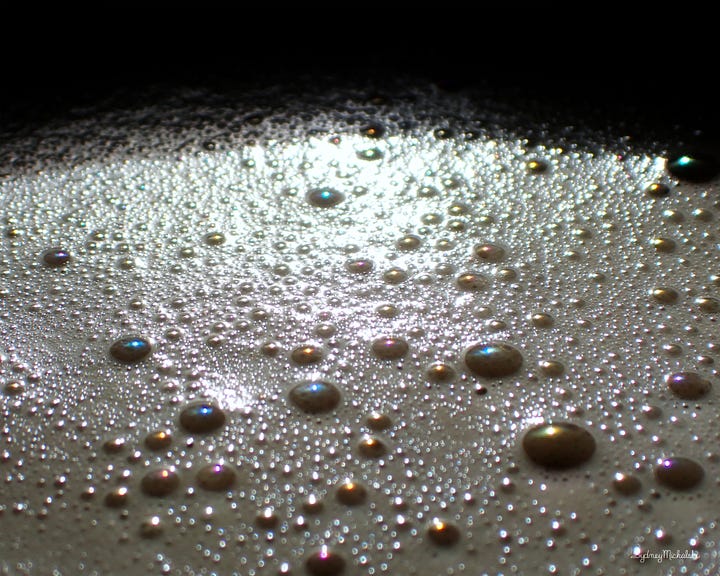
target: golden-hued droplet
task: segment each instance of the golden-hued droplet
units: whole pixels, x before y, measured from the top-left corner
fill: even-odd
[[[387,448],[384,442],[377,437],[369,436],[364,436],[361,440],[358,446],[359,451],[362,456],[369,458],[379,458],[386,454]]]
[[[10,381],[5,384],[4,389],[5,394],[10,395],[17,395],[23,392],[25,388],[21,382],[15,381]]]
[[[467,272],[459,275],[456,281],[458,288],[468,291],[480,291],[487,287],[488,281],[486,277],[480,274]]]
[[[302,505],[303,511],[309,514],[314,514],[318,513],[322,510],[324,506],[323,501],[319,497],[314,494],[310,494],[303,502]]]
[[[506,252],[504,248],[495,244],[486,243],[475,246],[474,253],[479,259],[489,262],[497,262],[505,258]]]
[[[409,349],[407,342],[402,339],[388,336],[376,339],[372,344],[372,350],[378,358],[385,359],[398,359],[403,357],[408,353]]]
[[[715,298],[707,297],[700,297],[695,300],[695,303],[699,308],[702,312],[711,313],[715,313],[720,312],[720,300]]]
[[[383,276],[384,281],[390,284],[399,284],[407,280],[408,276],[404,270],[397,268],[392,268],[384,273]]]
[[[122,507],[127,504],[129,491],[127,487],[122,486],[113,490],[106,495],[104,501],[105,505],[112,508],[118,508]]]
[[[363,274],[369,273],[373,270],[374,266],[372,261],[367,259],[359,259],[350,261],[346,265],[347,269],[352,273]]]
[[[126,443],[125,438],[120,437],[118,438],[110,439],[103,443],[103,450],[107,453],[113,454],[121,452],[125,447]]]
[[[145,446],[154,451],[168,448],[172,443],[172,436],[169,430],[158,430],[149,433],[145,439]]]
[[[320,549],[309,556],[306,561],[305,566],[307,573],[311,576],[339,576],[344,573],[346,564],[344,558],[337,553],[331,550],[326,546],[322,546]]]
[[[291,354],[291,358],[295,363],[303,365],[319,362],[323,357],[322,349],[319,347],[311,344],[307,344],[294,349]]]
[[[454,524],[442,519],[434,518],[428,527],[427,532],[430,541],[439,546],[445,547],[454,545],[460,540],[461,534],[459,528]]]
[[[376,311],[378,315],[384,318],[393,318],[397,316],[399,312],[398,308],[396,306],[389,304],[385,304],[377,307]]]
[[[393,423],[391,418],[386,414],[373,411],[366,419],[366,425],[372,430],[379,431],[387,429],[391,427]]]
[[[340,401],[341,397],[340,391],[334,384],[323,381],[307,381],[296,385],[290,390],[289,397],[290,401],[303,411],[310,414],[316,414],[331,411],[336,408]]]
[[[255,518],[255,521],[258,526],[264,529],[269,530],[273,528],[278,524],[279,520],[277,515],[272,507],[267,507],[258,512]]]
[[[225,424],[226,418],[225,414],[217,405],[204,401],[191,404],[184,409],[180,415],[180,424],[185,430],[195,433],[205,433],[213,431],[221,427]]]
[[[346,480],[337,488],[336,495],[337,500],[341,503],[348,506],[355,506],[364,503],[367,497],[367,489],[361,484],[357,482]]]
[[[547,170],[548,166],[544,161],[536,159],[528,161],[526,165],[529,172],[536,174],[544,173]]]
[[[670,457],[661,460],[656,466],[654,472],[655,477],[658,483],[669,488],[676,490],[689,490],[699,485],[703,479],[704,473],[702,466],[693,460],[682,457]]]
[[[564,373],[565,369],[564,365],[561,362],[553,360],[545,360],[539,362],[538,365],[543,374],[550,377],[556,377],[560,376]]]
[[[658,252],[667,253],[673,252],[676,247],[676,242],[669,238],[663,237],[659,237],[653,239],[651,243]]]
[[[456,373],[453,367],[447,364],[440,362],[436,362],[429,366],[426,372],[428,379],[434,382],[447,382],[455,378]]]
[[[671,288],[665,288],[659,287],[651,290],[651,296],[658,302],[664,304],[673,304],[677,301],[679,296],[677,291]]]
[[[176,490],[180,484],[180,479],[177,473],[172,470],[167,468],[152,471],[147,473],[143,478],[141,482],[141,490],[147,495],[155,497],[162,497],[168,495]]]
[[[200,487],[206,490],[213,491],[224,491],[230,489],[236,480],[236,472],[230,465],[222,463],[212,463],[202,467],[197,473],[196,477]]]
[[[396,247],[400,250],[407,251],[414,250],[420,247],[422,242],[419,237],[412,235],[406,235],[398,240],[396,243]]]
[[[521,367],[523,363],[523,358],[520,352],[514,347],[508,344],[497,342],[492,342],[488,343],[483,343],[472,346],[465,354],[465,363],[472,372],[483,377],[502,377],[516,373]]]
[[[667,185],[660,183],[650,183],[645,189],[645,193],[652,197],[657,197],[655,198],[663,197],[668,195],[670,191],[669,187]]]
[[[211,246],[218,246],[224,244],[226,239],[223,233],[217,232],[213,232],[205,235],[204,239],[205,243]]]
[[[141,523],[139,531],[141,537],[147,539],[151,539],[159,537],[163,531],[163,527],[161,519],[159,516],[151,516]]]
[[[707,394],[711,389],[711,382],[694,372],[678,372],[667,376],[666,382],[673,394],[682,399],[691,400],[699,399]]]
[[[537,464],[551,468],[563,468],[574,467],[584,463],[590,459],[595,452],[596,444],[592,435],[585,429],[575,424],[566,422],[540,424],[531,428],[525,433],[522,443],[524,451],[531,460]]]
[[[617,472],[614,476],[612,483],[614,489],[619,493],[623,495],[631,495],[637,493],[641,487],[641,483],[639,479],[633,475]]]
[[[534,326],[540,328],[549,328],[553,326],[554,322],[554,318],[550,314],[544,313],[536,313],[531,316],[531,320]]]

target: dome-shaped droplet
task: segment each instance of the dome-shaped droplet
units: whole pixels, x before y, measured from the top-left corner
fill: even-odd
[[[369,429],[378,431],[387,429],[391,427],[393,423],[391,417],[386,414],[373,411],[366,419],[366,423]]]
[[[524,451],[531,460],[537,464],[552,468],[565,468],[578,466],[589,460],[595,452],[596,444],[592,435],[585,429],[575,424],[564,422],[541,424],[533,427],[525,433],[522,443]]]
[[[474,251],[475,255],[481,260],[489,262],[497,262],[501,260],[505,257],[506,252],[504,248],[498,245],[489,243],[486,243],[475,246]]]
[[[531,316],[531,320],[534,326],[541,328],[549,328],[553,326],[554,322],[554,318],[550,314],[544,313],[536,313]]]
[[[373,341],[371,348],[374,353],[378,358],[385,359],[398,359],[403,357],[409,352],[409,347],[406,341],[402,339],[388,336],[379,338]]]
[[[385,455],[387,451],[387,447],[383,441],[376,437],[372,436],[364,436],[359,443],[358,448],[361,455],[368,458],[379,458]]]
[[[631,495],[637,493],[641,487],[641,482],[635,475],[618,472],[614,476],[612,483],[614,489],[619,493],[623,495]]]
[[[327,412],[336,408],[340,401],[341,397],[340,391],[334,384],[323,381],[309,381],[298,384],[290,390],[289,397],[290,401],[303,411],[312,414]]]
[[[495,342],[474,345],[465,353],[465,362],[469,369],[476,374],[485,377],[500,377],[510,375],[518,371],[521,367],[523,363],[523,358],[520,352],[514,347],[508,344]]]
[[[151,516],[143,521],[140,526],[139,532],[141,537],[147,539],[151,539],[159,537],[163,532],[163,525],[160,516]]]
[[[682,457],[671,457],[664,459],[657,464],[654,471],[656,480],[661,484],[669,488],[676,490],[688,490],[693,488],[700,484],[704,476],[704,471],[700,464],[690,459]]]
[[[150,496],[159,497],[165,496],[175,491],[180,486],[180,479],[177,473],[170,469],[159,469],[147,473],[143,478],[141,482],[141,488],[144,493]]]
[[[323,358],[322,348],[311,344],[308,344],[294,349],[291,354],[291,358],[295,363],[303,365],[318,362]]]
[[[669,288],[658,287],[651,290],[651,296],[658,302],[664,304],[672,304],[676,302],[679,296],[676,290]]]
[[[337,553],[331,550],[327,546],[323,546],[317,551],[310,555],[307,559],[305,565],[307,573],[311,576],[339,576],[344,573],[346,564],[344,558]]]
[[[199,486],[206,490],[215,491],[224,491],[230,489],[234,483],[236,478],[236,471],[229,465],[221,463],[211,463],[201,468],[198,472],[196,476]]]
[[[371,272],[374,267],[373,261],[366,259],[358,259],[347,262],[346,266],[348,270],[353,273],[361,274],[365,274]]]
[[[420,247],[422,243],[421,239],[417,236],[413,235],[406,235],[398,240],[396,243],[396,246],[399,250],[408,251],[414,250]]]
[[[711,382],[694,372],[680,372],[672,374],[667,377],[666,382],[670,389],[677,397],[688,400],[694,400],[700,398],[708,393],[711,388]]]
[[[363,485],[353,481],[348,480],[343,483],[337,488],[336,495],[337,500],[341,503],[348,506],[355,506],[363,503],[367,497],[367,490]]]
[[[345,198],[344,194],[334,189],[325,187],[311,190],[307,194],[306,198],[309,203],[317,207],[326,208],[335,206],[342,202]]]
[[[715,313],[720,312],[720,302],[717,298],[707,297],[700,297],[695,300],[695,303],[702,312],[711,313]]]
[[[460,540],[461,534],[459,528],[455,525],[445,520],[434,518],[427,529],[428,538],[435,544],[441,546],[451,546],[455,544]]]
[[[360,134],[366,137],[375,139],[379,139],[383,137],[385,133],[385,128],[381,124],[375,123],[371,123],[361,128]]]
[[[488,281],[484,275],[476,273],[467,272],[459,275],[456,280],[457,288],[468,291],[480,291],[487,287]]]
[[[204,239],[205,243],[211,246],[218,246],[224,244],[226,240],[225,235],[219,232],[212,232],[205,235]]]
[[[172,436],[170,432],[166,430],[159,430],[149,433],[145,438],[145,444],[151,451],[167,449],[172,443]]]
[[[55,268],[67,265],[71,259],[70,253],[61,248],[53,248],[43,252],[42,257],[43,262],[46,266]]]
[[[533,159],[528,162],[526,166],[529,172],[536,174],[542,173],[546,171],[548,167],[547,163],[541,160]]]
[[[185,430],[195,433],[205,433],[213,431],[221,427],[225,424],[226,418],[225,414],[217,405],[207,402],[198,402],[188,406],[180,413],[180,424]]]
[[[118,508],[122,507],[126,505],[128,500],[129,491],[127,487],[122,486],[117,488],[105,495],[104,503],[107,507],[114,508]]]
[[[714,179],[720,172],[720,162],[714,157],[709,154],[703,153],[693,153],[689,152],[674,155],[668,158],[666,165],[668,171],[674,176],[679,179],[691,182],[704,182]]]
[[[430,365],[427,370],[428,379],[434,382],[447,382],[455,378],[456,373],[453,367],[447,364],[441,362],[437,362]]]
[[[656,197],[657,198],[666,196],[670,193],[670,189],[667,185],[660,183],[650,183],[645,189],[646,194],[652,197]]]
[[[110,355],[115,359],[121,362],[128,363],[132,363],[140,361],[147,357],[152,352],[152,346],[148,339],[138,336],[126,336],[115,341],[110,347]]]

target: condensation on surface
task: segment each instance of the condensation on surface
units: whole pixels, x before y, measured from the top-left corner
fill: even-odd
[[[271,109],[195,93],[151,106],[82,113],[24,136],[7,137],[2,163],[1,313],[0,568],[7,574],[238,574],[643,574],[712,573],[718,568],[717,329],[720,263],[717,183],[682,183],[664,169],[663,142],[649,148],[575,128],[564,137],[526,139],[511,108],[476,104],[463,96],[410,88],[402,98],[366,98],[340,93]],[[523,452],[522,436],[533,427],[554,422],[576,424],[596,441],[591,458],[567,458],[562,469],[537,465]],[[475,372],[464,362],[469,349],[488,342],[510,346],[523,357],[506,370]],[[655,470],[667,458],[690,458],[697,482],[657,481]],[[667,385],[668,376],[692,372],[711,383],[693,398],[678,397]],[[117,360],[110,348],[128,334],[147,347],[130,362]],[[694,557],[643,561],[631,557],[668,549]],[[61,265],[47,265],[48,250],[63,254]]]

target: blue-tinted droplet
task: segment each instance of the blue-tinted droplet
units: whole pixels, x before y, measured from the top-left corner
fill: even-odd
[[[671,174],[679,179],[694,182],[703,182],[711,180],[717,176],[720,171],[720,162],[711,155],[703,153],[682,153],[671,156],[667,161],[666,167]]]
[[[340,392],[334,384],[322,381],[307,381],[299,384],[292,388],[289,394],[289,397],[292,403],[305,412],[313,414],[331,411],[339,404],[341,396]]]
[[[312,190],[307,194],[306,198],[309,203],[315,206],[325,208],[332,207],[342,202],[345,198],[344,194],[331,188],[318,188]]]
[[[518,371],[523,363],[523,358],[520,352],[515,348],[507,344],[496,342],[478,344],[470,348],[465,355],[465,363],[471,371],[481,376],[488,377],[500,377],[509,375]]]
[[[110,348],[110,353],[113,358],[121,362],[131,363],[140,361],[147,357],[152,352],[152,345],[147,339],[137,336],[127,336],[115,341]]]
[[[225,413],[217,405],[207,402],[199,402],[188,406],[180,413],[180,424],[187,431],[195,433],[206,433],[218,429],[224,425],[226,418]]]
[[[60,267],[66,265],[71,259],[70,253],[61,248],[53,248],[43,252],[42,259],[45,265],[49,267]]]

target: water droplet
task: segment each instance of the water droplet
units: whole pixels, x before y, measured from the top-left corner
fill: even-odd
[[[711,388],[711,382],[694,372],[678,372],[668,376],[666,382],[671,391],[678,397],[683,399],[692,400],[700,398],[708,393]]]
[[[444,127],[446,128],[439,128],[434,130],[433,134],[437,139],[442,140],[448,139],[453,137],[454,131],[450,128]]]
[[[345,265],[350,272],[363,274],[368,273],[373,270],[374,266],[372,261],[367,259],[359,259],[350,261]]]
[[[341,398],[340,392],[334,384],[322,381],[309,381],[298,384],[290,390],[289,397],[290,401],[303,411],[312,414],[327,412],[335,409],[339,403]]]
[[[720,172],[720,163],[711,155],[703,153],[683,153],[674,155],[668,158],[666,165],[668,171],[674,176],[679,179],[694,182],[703,182],[711,180]]]
[[[112,454],[121,452],[125,447],[126,442],[124,438],[121,437],[108,440],[103,444],[103,450],[107,453]]]
[[[221,427],[225,424],[226,418],[225,414],[217,405],[206,402],[198,402],[188,406],[180,413],[180,424],[185,430],[195,433],[205,433],[213,431]]]
[[[390,284],[399,284],[405,281],[408,277],[406,272],[398,268],[392,268],[384,273],[383,276],[384,281]]]
[[[277,515],[272,507],[266,507],[257,514],[255,518],[255,521],[257,525],[264,529],[269,530],[275,527],[278,523],[279,519]]]
[[[149,340],[139,336],[126,336],[115,341],[111,346],[109,350],[112,357],[120,362],[129,363],[139,362],[148,356],[152,350],[152,346]]]
[[[291,358],[295,363],[303,365],[319,362],[323,357],[323,353],[321,347],[309,344],[294,349],[291,354]]]
[[[434,518],[430,524],[427,530],[428,537],[434,544],[445,547],[454,545],[459,541],[461,536],[459,528],[455,525],[445,520]]]
[[[658,252],[667,253],[673,252],[676,247],[675,241],[669,238],[663,237],[659,237],[653,239],[651,243]]]
[[[534,326],[541,328],[549,328],[553,326],[554,322],[554,318],[550,314],[544,313],[536,313],[531,316],[531,320]]]
[[[340,576],[345,570],[346,563],[343,557],[331,550],[326,546],[322,546],[320,549],[308,557],[305,564],[306,570],[311,576]]]
[[[378,412],[372,412],[366,419],[366,423],[369,428],[378,431],[387,429],[392,426],[392,419],[386,414]]]
[[[559,376],[563,374],[565,369],[563,364],[561,362],[553,360],[546,360],[544,361],[540,361],[538,365],[542,372],[547,376],[551,377],[555,377]]]
[[[376,437],[370,436],[364,436],[361,440],[358,446],[360,454],[368,458],[379,458],[386,454],[387,448],[383,441]]]
[[[693,460],[682,457],[671,457],[661,460],[656,466],[654,471],[656,480],[662,485],[675,490],[688,490],[697,486],[702,480],[704,476],[704,470],[698,463]]]
[[[400,250],[407,251],[414,250],[420,247],[421,243],[421,239],[414,235],[406,235],[398,240],[396,243],[396,247]]]
[[[542,173],[546,171],[548,167],[547,163],[541,160],[534,159],[529,161],[526,165],[529,172],[536,174]]]
[[[385,304],[377,307],[376,311],[378,315],[384,318],[393,318],[397,316],[399,312],[398,308],[396,306],[389,304]]]
[[[645,189],[645,193],[653,197],[663,197],[668,195],[670,191],[670,188],[664,184],[660,183],[650,183]]]
[[[361,135],[366,137],[375,139],[379,139],[383,137],[385,133],[385,128],[380,124],[375,123],[371,123],[363,127],[360,131]]]
[[[355,506],[364,503],[367,497],[367,489],[362,484],[348,480],[347,480],[337,488],[336,495],[337,500],[341,503],[348,506]]]
[[[482,260],[489,262],[497,262],[503,259],[506,254],[506,250],[502,247],[496,244],[484,243],[486,244],[481,244],[474,247],[474,254]]]
[[[707,297],[700,297],[695,300],[695,304],[699,307],[701,311],[708,313],[715,313],[720,312],[720,300],[715,298]]]
[[[398,359],[403,357],[408,353],[409,349],[407,342],[399,338],[386,336],[379,338],[373,341],[372,346],[372,350],[378,358],[385,359]]]
[[[211,232],[205,235],[205,243],[209,246],[220,246],[221,244],[225,244],[225,235],[221,232]]]
[[[167,449],[172,443],[172,437],[170,432],[166,430],[157,430],[148,434],[145,439],[145,445],[152,451]]]
[[[323,501],[319,497],[314,494],[310,494],[302,503],[302,507],[305,512],[309,514],[314,514],[318,513],[322,510],[324,506]]]
[[[5,384],[4,389],[5,394],[10,395],[17,395],[23,392],[25,388],[21,382],[15,381],[10,381]]]
[[[458,276],[456,282],[458,288],[468,291],[480,291],[487,287],[488,279],[481,274],[473,273],[464,273]]]
[[[148,472],[142,479],[141,484],[141,488],[144,493],[150,496],[159,497],[165,496],[175,491],[180,486],[180,479],[177,473],[171,469],[164,468]]]
[[[219,463],[211,463],[201,468],[197,473],[196,477],[199,485],[204,489],[212,491],[223,491],[227,490],[234,484],[236,477],[236,473],[234,469],[227,464]]]
[[[67,265],[71,259],[70,253],[61,248],[52,248],[42,253],[42,260],[46,266],[55,268]]]
[[[357,152],[357,157],[362,160],[370,161],[374,161],[381,160],[384,155],[380,149],[376,148],[371,148],[363,150]]]
[[[129,491],[127,487],[122,486],[117,488],[105,495],[104,503],[107,507],[114,508],[119,508],[125,506],[128,500]]]
[[[159,516],[151,516],[143,521],[140,526],[139,533],[142,538],[151,539],[159,537],[163,532],[163,527],[161,519]]]
[[[447,364],[439,362],[437,362],[430,365],[426,372],[429,379],[434,382],[447,382],[455,378],[455,371],[453,367]]]
[[[522,444],[525,452],[530,459],[537,464],[552,468],[565,468],[578,466],[591,458],[595,451],[596,445],[594,438],[587,430],[575,424],[566,422],[546,423],[532,427],[525,433]]]
[[[332,188],[323,187],[321,188],[314,189],[308,192],[306,198],[309,203],[317,207],[326,208],[335,206],[342,202],[345,198],[344,194]]]
[[[664,304],[672,304],[676,302],[679,296],[676,290],[669,288],[665,288],[660,287],[652,289],[651,294],[654,299],[658,302]]]
[[[631,495],[637,493],[641,488],[641,483],[639,479],[633,475],[617,472],[614,476],[612,484],[614,489],[622,495]]]
[[[435,187],[429,186],[423,186],[418,189],[418,196],[422,198],[428,198],[435,197],[439,195],[439,191]]]
[[[508,344],[497,342],[491,342],[473,345],[465,354],[465,362],[469,369],[476,374],[485,377],[500,377],[510,375],[518,371],[521,367],[523,363],[523,358],[520,352],[514,347]]]

